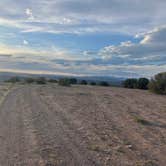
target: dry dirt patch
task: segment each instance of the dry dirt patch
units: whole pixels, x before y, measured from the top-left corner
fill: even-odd
[[[166,101],[165,96],[161,96],[150,93],[148,91],[134,90],[119,88],[109,88],[85,86],[63,87],[56,86],[52,87],[39,88],[41,99],[48,105],[52,111],[56,109],[57,105],[60,107],[59,112],[63,117],[64,122],[69,126],[75,130],[79,130],[79,135],[84,141],[84,146],[95,156],[96,154],[96,159],[107,165],[113,164],[117,166],[119,162],[123,165],[145,165],[149,164],[158,165],[164,165],[166,161],[165,159],[166,147]]]
[[[36,85],[22,85],[15,88],[6,96],[4,101],[1,106],[0,117],[0,165],[6,166],[17,165],[27,165],[34,166],[39,165],[43,166],[47,165],[56,166],[130,166],[165,166],[166,142],[166,103],[165,96],[156,95],[145,91],[125,89],[121,88],[81,86],[64,87],[51,85],[46,85],[42,86]],[[0,90],[7,93],[9,88],[5,90]]]

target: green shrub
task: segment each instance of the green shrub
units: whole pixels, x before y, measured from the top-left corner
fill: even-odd
[[[49,79],[48,82],[52,83],[56,83],[59,82],[55,79]]]
[[[79,83],[82,85],[87,85],[88,84],[86,80],[83,80]]]
[[[137,88],[140,89],[144,89],[144,90],[148,89],[149,80],[146,78],[139,78],[137,84]]]
[[[133,78],[129,78],[131,79],[126,79],[123,84],[125,88],[133,88],[131,89],[136,88],[137,88],[138,80]]]
[[[30,84],[35,82],[35,79],[31,78],[25,78],[24,82]]]
[[[59,78],[58,84],[62,86],[70,86],[71,85],[70,80],[71,79],[65,78],[61,78],[60,80]]]
[[[94,86],[98,84],[95,82],[90,82],[90,85]]]
[[[101,86],[109,86],[109,83],[105,81],[102,81],[98,84]]]
[[[43,77],[40,77],[36,79],[36,83],[39,84],[46,84],[47,80]]]
[[[152,78],[148,86],[150,91],[154,92],[158,94],[162,94],[166,95],[166,72],[162,72],[164,73],[160,73],[154,76],[154,78]]]
[[[10,79],[5,82],[16,83],[21,81],[19,77],[11,77]]]
[[[70,83],[71,84],[77,84],[77,79],[75,78],[71,78],[69,79]]]

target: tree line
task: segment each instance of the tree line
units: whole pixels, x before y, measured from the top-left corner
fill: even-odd
[[[137,89],[142,89],[146,90],[149,89],[149,90],[158,94],[162,94],[166,95],[166,72],[162,72],[162,73],[157,74],[152,78],[150,80],[146,78],[141,78],[137,79],[133,78],[127,79],[123,82],[123,86],[126,88]]]
[[[94,85],[106,86],[110,86],[110,84],[108,82],[104,81],[97,82],[93,81],[81,80],[79,80],[75,78],[70,78],[66,77],[57,79],[50,78],[52,79],[47,79],[44,77],[33,78],[29,77],[27,78],[11,77],[11,78],[5,81],[6,82],[14,83],[29,84],[34,84],[34,83],[38,84],[55,83],[56,83],[62,86],[69,86],[78,84],[83,85],[89,85],[96,86]]]
[[[141,89],[145,90],[149,89],[149,90],[158,94],[165,94],[166,96],[166,72],[164,72],[156,75],[152,78],[150,80],[146,78],[138,78],[140,79],[133,78],[129,78],[125,80],[122,84],[123,87],[126,88],[137,89]],[[105,81],[99,81],[99,82],[83,80],[78,80],[75,78],[61,78],[57,80],[58,79],[47,79],[43,77],[33,78],[24,78],[20,79],[19,77],[13,77],[6,81],[7,82],[15,83],[19,82],[29,84],[35,83],[38,84],[45,84],[49,82],[50,83],[56,83],[62,86],[69,86],[77,84],[83,85],[87,85],[96,86],[96,85],[101,86],[107,86],[105,87],[111,86],[109,82]]]

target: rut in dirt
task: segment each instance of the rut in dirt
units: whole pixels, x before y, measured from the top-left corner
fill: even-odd
[[[25,87],[21,88],[18,88],[9,93],[1,107],[0,116],[0,156],[0,165],[6,166],[23,165],[34,166],[39,165],[43,166],[48,165],[56,166],[67,165],[71,166],[76,165],[88,165],[86,166],[100,165],[95,159],[81,144],[81,140],[77,134],[75,134],[75,131],[68,126],[66,124],[63,120],[62,116],[55,112],[50,111],[46,104],[41,102],[37,93],[36,93],[34,88]],[[58,106],[55,110],[60,108]]]

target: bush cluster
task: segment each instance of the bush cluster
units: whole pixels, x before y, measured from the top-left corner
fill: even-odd
[[[58,84],[62,86],[70,86],[71,84],[70,79],[66,78],[61,78],[60,80],[59,78]]]
[[[6,82],[15,83],[20,82],[21,81],[19,77],[11,77],[11,78],[6,81]]]
[[[59,82],[55,79],[49,79],[48,82],[53,83],[57,83]]]
[[[88,85],[97,86],[95,85],[104,86],[109,86],[109,83],[105,81],[96,82],[94,81],[89,82],[86,80],[79,80],[79,81],[75,78],[71,78],[65,77],[67,78],[61,78],[58,80],[52,78],[50,79],[46,79],[45,77],[41,77],[35,78],[31,77],[21,78],[17,77],[13,77],[6,81],[7,82],[15,83],[19,82],[29,84],[34,84],[32,83],[41,84],[45,84],[49,82],[50,83],[57,83],[62,86],[67,86],[79,84],[82,85]]]
[[[75,78],[69,78],[70,84],[77,84],[77,79]]]
[[[154,78],[152,78],[148,86],[150,91],[154,92],[158,94],[161,94],[166,95],[166,72],[162,72],[164,73],[160,73],[154,76]]]
[[[102,81],[98,83],[100,84],[98,85],[103,86],[109,86],[109,83],[105,81]]]
[[[20,83],[18,82],[23,83],[32,84],[33,83],[42,84],[46,84],[47,82],[46,78],[42,77],[36,78],[29,78],[31,77],[26,78],[12,77],[10,79],[5,82],[16,83]]]
[[[36,79],[36,83],[39,84],[46,84],[47,82],[46,78],[42,77],[40,77]]]
[[[25,78],[24,82],[30,84],[35,82],[35,79],[33,78]]]
[[[95,82],[90,82],[90,85],[94,86],[98,84]]]
[[[132,78],[128,79],[126,79],[123,84],[125,88],[138,89],[144,89],[144,90],[148,89],[149,80],[146,78],[140,78],[138,79]]]
[[[87,85],[89,83],[85,80],[81,80],[80,83],[82,85]]]
[[[123,86],[126,88],[139,89],[145,89],[143,90],[149,89],[149,90],[158,94],[162,94],[166,95],[166,72],[165,72],[155,75],[149,82],[149,79],[145,78],[138,78],[140,79],[131,78],[127,79],[123,82]],[[62,78],[58,80],[54,79],[47,79],[43,77],[35,78],[25,78],[13,77],[6,81],[7,82],[15,83],[20,82],[27,83],[29,84],[34,83],[41,84],[45,84],[48,82],[53,83],[57,83],[62,86],[70,86],[71,84],[75,84],[88,85],[88,84],[93,86],[97,85],[102,86],[110,86],[110,84],[109,83],[105,81],[95,82],[93,81],[89,82],[85,80],[81,80],[78,82],[79,81],[75,78]]]
[[[137,79],[131,78],[132,79],[127,79],[123,82],[123,86],[126,88],[130,88],[135,89],[133,88],[142,89],[146,89],[144,90],[148,89],[153,92],[159,94],[161,94],[166,95],[166,72],[161,72],[163,73],[156,74],[150,81],[146,78],[141,78]]]

